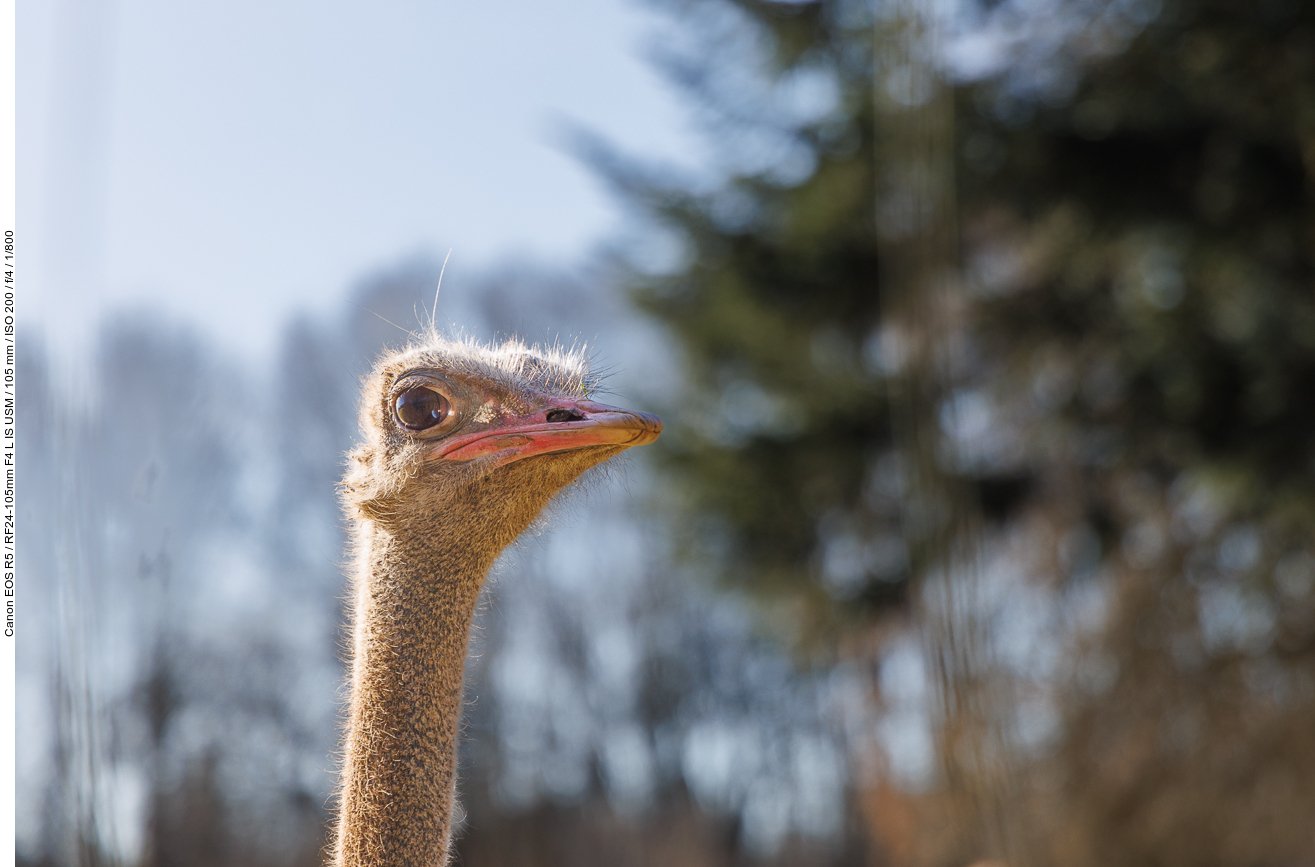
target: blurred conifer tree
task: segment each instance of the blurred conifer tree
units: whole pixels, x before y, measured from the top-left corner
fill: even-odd
[[[1185,468],[1218,462],[1249,474],[1259,489],[1311,498],[1315,317],[1310,165],[1315,159],[1315,12],[1306,3],[1148,2],[1060,3],[1056,8],[1089,26],[1033,69],[1024,58],[993,77],[957,86],[957,146],[964,274],[974,314],[967,338],[994,377],[1011,371],[1029,381],[992,380],[1003,401],[1033,397],[1032,420],[1073,422],[1081,431],[1093,466],[1151,462],[1162,480]],[[728,577],[848,609],[873,610],[902,599],[910,572],[895,547],[853,544],[892,529],[890,496],[901,487],[891,449],[885,382],[894,348],[881,346],[872,106],[872,15],[866,3],[783,3],[712,0],[679,5],[695,35],[684,53],[673,49],[663,61],[697,102],[709,127],[743,166],[712,190],[679,184],[603,154],[598,162],[629,196],[684,242],[686,259],[673,272],[635,275],[640,304],[669,327],[684,351],[692,383],[677,410],[667,455],[692,495],[702,540],[721,553]],[[757,50],[715,50],[728,18],[752,25]],[[979,465],[975,474],[1004,481],[1037,471],[1022,459]],[[985,490],[987,512],[1000,517],[1016,502],[1020,487],[1003,485]],[[756,58],[766,58],[755,84],[741,70]],[[800,112],[790,103],[809,99],[826,110]],[[1050,391],[1033,378],[1058,378]]]
[[[953,85],[960,266],[953,329],[968,364],[944,399],[941,464],[975,490],[987,521],[1026,540],[1034,570],[1058,599],[1096,586],[1102,612],[1098,635],[1072,633],[1053,729],[1021,751],[1028,773],[1012,811],[1038,849],[1065,863],[1277,864],[1315,851],[1307,816],[1315,803],[1315,549],[1315,5],[1289,0],[1112,0],[1100,3],[1058,2],[1041,17],[1005,1],[966,11],[1008,59],[996,71]],[[668,62],[729,152],[751,153],[713,189],[669,181],[609,157],[599,163],[649,213],[684,241],[686,259],[669,272],[635,274],[638,302],[668,327],[685,354],[690,385],[671,412],[665,456],[687,499],[689,540],[732,583],[781,601],[809,639],[905,604],[914,577],[898,518],[909,475],[892,436],[888,378],[899,370],[899,347],[883,337],[878,245],[872,13],[864,3],[714,0],[682,4],[694,47]],[[757,53],[716,47],[728,16],[755,33]],[[812,114],[791,108],[803,92],[830,105]],[[1039,52],[1045,27],[1063,35]]]

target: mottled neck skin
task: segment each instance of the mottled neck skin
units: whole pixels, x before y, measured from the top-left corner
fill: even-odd
[[[357,574],[354,591],[352,690],[334,863],[340,867],[433,867],[447,863],[455,780],[455,757],[461,704],[463,671],[472,620],[480,589],[498,551],[486,545],[463,545],[434,526],[418,527],[363,520],[357,527]]]

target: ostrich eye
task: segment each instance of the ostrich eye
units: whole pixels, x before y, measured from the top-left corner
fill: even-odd
[[[440,424],[450,413],[450,402],[442,395],[433,389],[423,386],[414,386],[400,393],[395,400],[395,413],[400,423],[406,428],[412,430],[425,430]]]

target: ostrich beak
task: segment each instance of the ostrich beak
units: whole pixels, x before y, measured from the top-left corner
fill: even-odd
[[[663,427],[662,423],[655,415],[621,409],[587,400],[553,401],[532,414],[507,418],[484,429],[458,435],[444,442],[436,457],[447,460],[465,461],[492,456],[496,466],[537,455],[602,446],[627,448],[650,443],[657,439]]]

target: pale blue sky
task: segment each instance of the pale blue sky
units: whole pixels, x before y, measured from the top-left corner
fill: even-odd
[[[440,259],[451,246],[457,275],[514,254],[568,263],[617,230],[623,214],[591,172],[562,150],[556,124],[565,118],[598,131],[634,153],[693,166],[704,158],[678,97],[642,58],[645,41],[658,38],[667,21],[633,0],[467,2],[399,0],[354,5],[336,0],[233,0],[180,3],[170,0],[59,0],[19,5],[19,247],[25,283],[20,319],[66,350],[85,346],[103,309],[142,302],[207,326],[243,348],[268,350],[289,311],[330,310],[360,277],[422,251]]]

